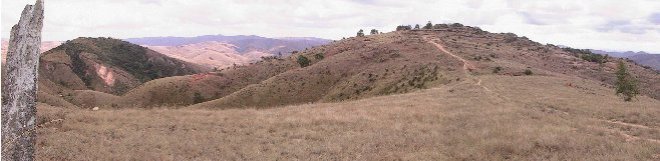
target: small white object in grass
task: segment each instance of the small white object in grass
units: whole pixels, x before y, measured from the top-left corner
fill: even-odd
[[[93,111],[97,111],[101,108],[97,107],[92,108]]]

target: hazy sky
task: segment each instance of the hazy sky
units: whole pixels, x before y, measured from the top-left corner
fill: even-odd
[[[581,48],[590,48],[612,50],[641,50],[660,53],[660,0],[415,0],[173,0],[45,0],[46,6],[44,33],[44,40],[65,40],[77,37],[109,37],[122,38],[156,36],[193,36],[213,34],[234,35],[257,35],[269,37],[283,37],[294,36],[338,39],[355,35],[357,30],[375,28],[381,31],[390,31],[400,24],[422,24],[429,20],[435,23],[450,23],[457,22],[478,27],[493,32],[512,32],[543,43],[561,44]],[[34,3],[35,0],[2,0],[1,9],[1,26],[2,38],[7,38],[12,25],[16,23],[25,4]]]

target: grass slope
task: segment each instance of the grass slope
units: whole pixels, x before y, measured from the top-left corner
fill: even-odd
[[[207,109],[133,109],[88,111],[39,106],[39,124],[44,124],[39,129],[37,160],[255,160],[270,159],[293,160],[299,159],[340,160],[583,160],[660,160],[660,126],[658,100],[643,96],[634,102],[628,103],[613,95],[614,91],[595,81],[576,77],[536,76],[473,76],[482,83],[471,80],[451,83],[439,88],[434,88],[403,94],[377,97],[347,102],[310,104],[258,110],[250,109],[211,110]]]

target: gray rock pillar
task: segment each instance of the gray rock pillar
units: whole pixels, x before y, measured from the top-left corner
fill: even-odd
[[[2,129],[2,160],[34,160],[34,154],[36,147],[36,107],[37,85],[37,77],[39,61],[44,8],[43,0],[37,0],[35,5],[27,5],[21,15],[19,22],[12,27],[8,48],[5,72],[3,76],[2,87],[2,105],[1,109]]]

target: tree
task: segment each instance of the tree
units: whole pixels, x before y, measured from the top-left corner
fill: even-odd
[[[616,73],[617,81],[615,85],[616,85],[616,94],[618,95],[622,95],[624,99],[624,101],[628,102],[630,101],[639,94],[639,90],[637,86],[637,82],[633,76],[629,73],[625,64],[623,61],[619,61],[618,68]]]
[[[300,55],[297,57],[297,61],[298,63],[301,67],[302,68],[306,67],[310,65],[310,60],[306,57],[302,55]]]
[[[409,25],[405,26],[403,25],[399,25],[401,26],[397,26],[396,31],[403,31],[410,30],[413,28]]]
[[[370,32],[371,35],[374,35],[379,34],[379,31],[375,29],[372,29]]]
[[[414,28],[415,30],[419,30],[420,29],[420,25],[418,24],[416,24]]]
[[[364,31],[361,29],[360,29],[357,34],[357,37],[364,37],[365,35],[364,36]]]
[[[36,109],[38,69],[41,41],[41,33],[43,25],[44,13],[44,2],[41,0],[37,0],[35,5],[29,5],[25,7],[18,24],[14,25],[10,32],[10,38],[8,45],[6,64],[6,73],[3,73],[3,79],[1,89],[2,101],[1,106],[2,160],[34,160],[36,147],[37,107]]]
[[[425,29],[433,29],[433,25],[431,21],[427,21],[429,22],[422,28]]]

